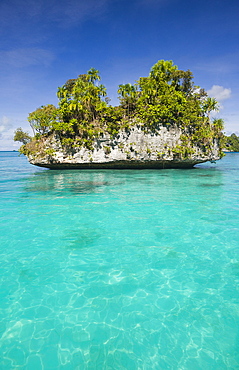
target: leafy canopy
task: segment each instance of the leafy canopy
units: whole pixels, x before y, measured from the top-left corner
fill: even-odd
[[[20,142],[25,145],[26,144],[30,142],[32,138],[29,134],[29,133],[23,131],[22,128],[17,128],[14,133],[14,141],[16,141]]]
[[[50,105],[42,106],[33,112],[29,114],[28,119],[29,123],[32,128],[34,133],[36,132],[40,134],[44,134],[46,133],[53,128],[53,125],[57,118],[57,113],[58,113],[57,109],[54,105],[48,104]]]

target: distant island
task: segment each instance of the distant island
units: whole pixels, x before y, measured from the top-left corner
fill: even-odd
[[[159,60],[151,69],[148,77],[142,77],[134,84],[123,84],[118,86],[119,106],[110,106],[104,85],[100,84],[100,77],[98,69],[91,68],[88,72],[66,82],[63,86],[58,88],[57,94],[59,101],[57,108],[51,104],[39,107],[33,112],[29,114],[28,120],[33,131],[33,137],[20,128],[15,131],[14,140],[23,142],[19,152],[26,155],[32,164],[53,169],[82,168],[187,168],[209,160],[214,161],[222,157],[225,140],[223,133],[223,119],[211,119],[210,113],[218,109],[218,104],[216,100],[208,96],[204,89],[194,85],[192,72],[180,70],[172,61]]]
[[[225,136],[225,151],[232,152],[239,152],[239,137],[234,133],[229,136]]]

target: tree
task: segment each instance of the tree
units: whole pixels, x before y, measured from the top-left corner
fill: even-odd
[[[220,119],[215,119],[214,117],[213,122],[213,126],[212,124],[214,131],[217,131],[215,132],[219,133],[223,130],[224,126],[224,122],[223,119],[219,118]]]
[[[52,130],[54,122],[56,121],[58,111],[56,107],[51,104],[49,104],[45,106],[42,106],[33,112],[29,114],[28,119],[29,123],[33,130],[33,133],[37,132],[41,134],[45,134],[51,130]]]
[[[203,109],[206,114],[207,114],[209,120],[210,122],[210,113],[213,111],[218,112],[219,110],[219,105],[215,98],[207,97],[204,102],[203,105]]]
[[[149,76],[149,77],[153,79],[157,82],[161,82],[161,81],[169,83],[173,78],[175,71],[179,70],[178,69],[178,68],[175,64],[174,66],[172,61],[169,61],[159,60],[151,69]]]
[[[99,113],[107,104],[105,100],[104,102],[101,98],[106,97],[106,89],[104,85],[95,83],[100,80],[99,71],[93,68],[92,68],[85,74],[79,75],[77,79],[72,79],[67,81],[62,87],[58,88],[57,95],[59,99],[59,110],[62,116],[63,122],[69,122],[73,119],[76,120],[74,127],[75,132],[77,132],[77,122],[80,124],[84,124],[91,123],[95,121],[99,118]]]
[[[120,96],[121,103],[122,107],[126,109],[129,117],[130,113],[131,112],[135,110],[137,97],[137,87],[128,83],[129,84],[123,84],[119,85],[118,92],[118,93]]]
[[[22,128],[17,128],[14,133],[14,141],[16,141],[20,142],[24,145],[30,142],[32,138],[31,137],[28,133],[23,131]]]
[[[139,88],[136,113],[142,122],[145,122],[146,126],[153,127],[160,123],[170,125],[170,124],[185,125],[200,120],[201,110],[199,102],[201,101],[194,93],[195,88],[192,79],[192,74],[189,70],[185,72],[180,70],[174,65],[172,61],[166,61],[160,60],[152,67],[148,77],[140,78],[137,84]]]
[[[99,73],[99,71],[94,68],[91,68],[88,72],[89,80],[91,83],[95,83],[98,79],[99,82],[101,79]]]

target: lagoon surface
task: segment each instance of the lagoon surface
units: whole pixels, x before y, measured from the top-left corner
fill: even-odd
[[[0,152],[0,316],[0,369],[53,370],[57,369],[78,370],[122,370],[183,369],[192,370],[239,369],[239,153],[231,153],[215,164],[202,164],[191,170],[83,170],[56,171],[42,169],[31,166],[24,157],[15,152]]]

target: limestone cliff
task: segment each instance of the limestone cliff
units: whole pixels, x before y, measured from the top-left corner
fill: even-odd
[[[63,144],[60,136],[55,133],[44,136],[28,144],[25,149],[25,153],[28,157],[31,164],[52,169],[101,169],[112,168],[110,169],[159,168],[189,168],[199,163],[218,160],[221,156],[220,147],[217,137],[209,141],[197,143],[190,141],[190,134],[175,125],[170,127],[164,126],[160,126],[154,131],[145,131],[144,127],[139,124],[136,125],[132,125],[129,129],[121,130],[118,134],[113,136],[106,133],[102,134],[93,140],[93,146],[89,149],[84,146],[77,145],[77,141],[69,146]]]

